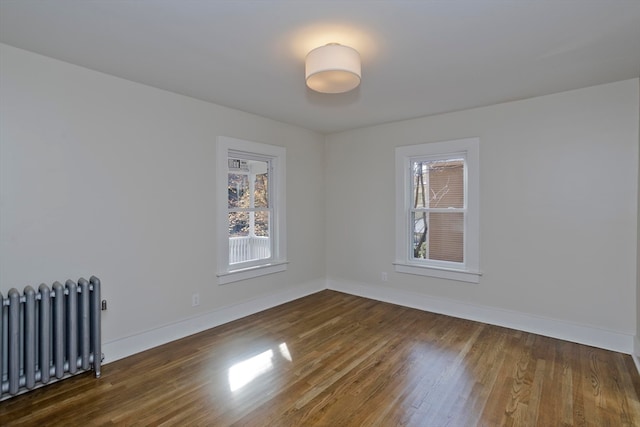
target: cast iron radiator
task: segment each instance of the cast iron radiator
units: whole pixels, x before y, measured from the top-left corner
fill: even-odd
[[[0,325],[0,353],[1,357],[0,372],[1,385],[0,390],[0,401],[88,370],[94,369],[96,378],[100,377],[102,359],[101,346],[100,280],[92,275],[89,281],[82,278],[75,282],[69,280],[63,285],[56,281],[51,288],[42,283],[36,292],[31,286],[26,286],[22,294],[14,288],[9,291],[6,297],[0,293],[1,308]]]

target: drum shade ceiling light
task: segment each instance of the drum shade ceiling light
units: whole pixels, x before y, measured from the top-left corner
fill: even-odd
[[[323,93],[340,93],[347,92],[355,88],[360,84],[361,76],[361,62],[359,53],[353,48],[335,43],[331,43],[317,48],[308,53],[305,63],[305,73],[306,83],[309,88],[315,91]]]

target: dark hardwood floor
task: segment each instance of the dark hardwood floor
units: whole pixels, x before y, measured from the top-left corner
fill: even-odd
[[[102,378],[96,379],[89,372],[0,403],[0,425],[74,425],[338,426],[626,426],[640,426],[640,378],[630,356],[523,332],[424,312],[331,291],[324,291],[104,366]]]

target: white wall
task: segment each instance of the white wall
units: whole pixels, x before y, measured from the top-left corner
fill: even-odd
[[[103,281],[103,295],[110,304],[103,317],[103,340],[106,344],[200,315],[255,299],[268,298],[281,292],[296,296],[298,287],[324,287],[324,137],[314,132],[123,80],[0,44],[0,291],[5,293],[10,288],[96,275]],[[214,216],[215,142],[219,134],[287,147],[287,199],[289,271],[223,286],[216,285]],[[199,292],[201,306],[191,308],[191,294]]]
[[[636,366],[640,373],[640,169],[638,172],[638,218],[637,252],[636,275],[637,282],[636,295],[637,300],[636,307],[636,314],[637,320],[634,350]],[[638,145],[640,148],[640,112],[639,110],[638,123]],[[638,102],[640,105],[640,92]],[[638,162],[640,163],[640,156]]]
[[[324,287],[325,274],[342,289],[365,289],[371,296],[397,294],[414,300],[427,299],[441,307],[527,315],[527,321],[577,326],[576,333],[597,331],[631,337],[640,330],[640,285],[638,235],[639,83],[637,79],[511,103],[365,128],[324,137],[303,129],[119,79],[0,44],[0,291],[94,274],[102,279],[109,310],[103,314],[105,344],[122,343],[119,356],[126,355],[143,338],[148,338],[140,348],[176,337],[191,329],[250,312],[253,308]],[[481,138],[481,269],[485,272],[479,285],[393,273],[394,243],[394,147],[471,136]],[[214,176],[215,141],[218,134],[287,146],[287,179],[289,271],[222,287],[215,284]],[[191,308],[191,293],[200,292],[201,307]],[[389,282],[380,281],[380,272],[389,272]]]
[[[327,274],[335,289],[362,289],[364,294],[389,296],[400,293],[408,301],[425,297],[433,307],[453,307],[464,316],[464,310],[489,317],[520,318],[540,325],[542,333],[566,337],[574,333],[586,335],[601,330],[615,342],[607,346],[630,351],[636,328],[636,283],[638,208],[638,78],[594,87],[509,103],[370,127],[332,135],[327,138]],[[397,273],[393,272],[394,250],[394,148],[398,146],[478,136],[481,141],[481,269],[484,273],[479,285]],[[566,333],[554,334],[553,327],[564,325]],[[389,273],[389,282],[380,281],[382,270]],[[589,336],[579,339],[590,343]]]

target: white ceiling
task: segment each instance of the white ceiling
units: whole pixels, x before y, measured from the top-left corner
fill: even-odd
[[[356,1],[256,0],[252,1],[176,0],[0,0],[0,42],[123,78],[326,133],[530,97],[640,76],[640,0],[506,0]],[[304,57],[310,49],[336,41],[360,50],[363,63],[362,85],[350,93],[334,95],[318,94],[304,87]]]

